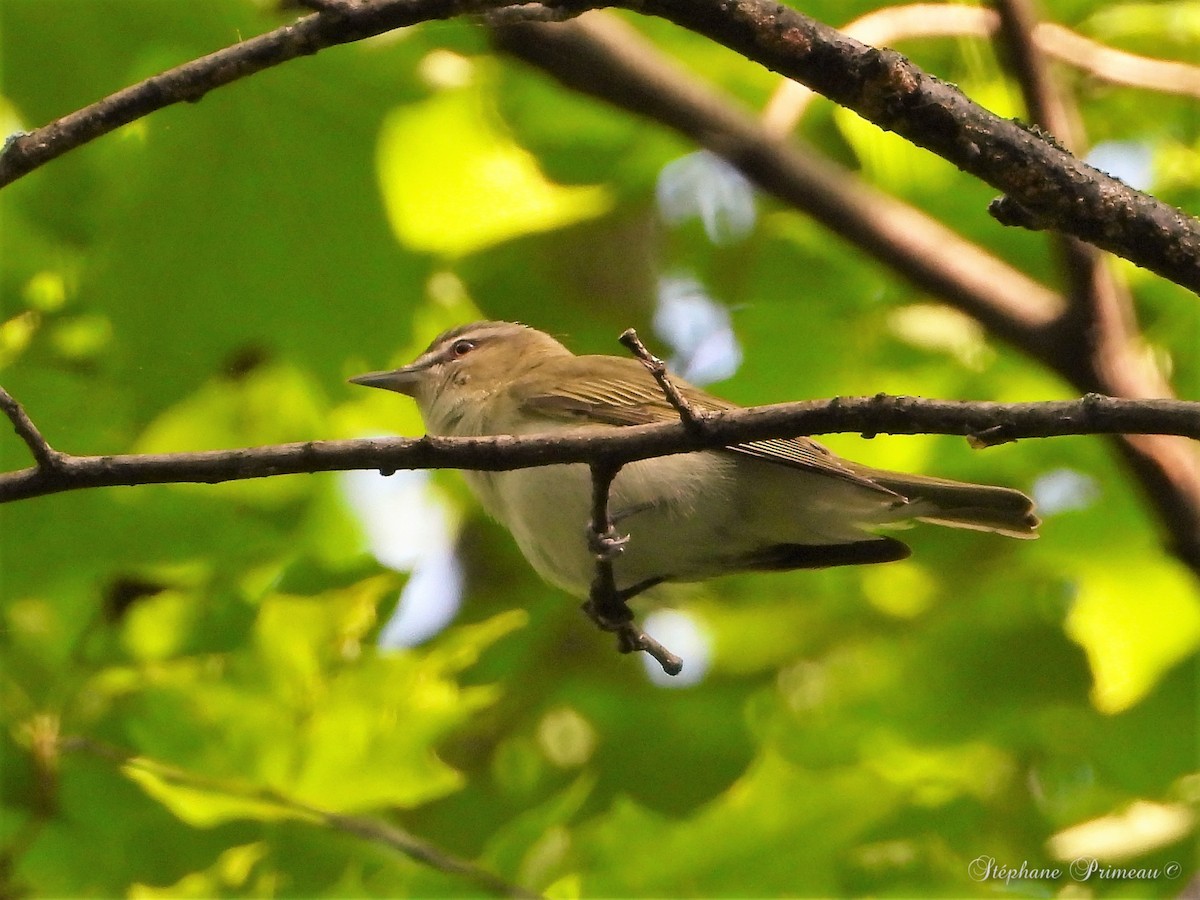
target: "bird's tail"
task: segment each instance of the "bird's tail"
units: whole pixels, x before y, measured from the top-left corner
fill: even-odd
[[[1022,539],[1034,539],[1040,521],[1034,511],[1034,502],[1019,490],[989,485],[979,485],[926,476],[898,473],[861,467],[858,472],[909,500],[909,516],[918,520],[952,527],[988,531]]]

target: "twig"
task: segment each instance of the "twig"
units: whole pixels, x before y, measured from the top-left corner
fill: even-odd
[[[589,592],[589,598],[581,608],[600,629],[617,634],[618,650],[623,653],[645,652],[657,661],[665,673],[673,676],[682,671],[683,661],[637,626],[626,600],[641,588],[637,585],[624,595],[616,586],[614,560],[623,550],[630,537],[617,535],[608,510],[611,486],[621,466],[604,458],[591,464],[592,490],[591,516],[589,526],[589,543],[596,560],[596,573]]]
[[[27,414],[23,407],[4,388],[0,386],[0,407],[11,422],[16,433],[26,445],[37,463],[40,470],[49,471],[57,470],[61,462],[62,455],[53,449]]]
[[[299,817],[395,850],[429,867],[445,873],[463,877],[493,894],[522,898],[536,898],[540,895],[508,882],[489,871],[459,858],[404,830],[381,820],[329,811],[296,800],[270,788],[226,781],[204,776],[83,736],[70,736],[60,739],[59,746],[64,752],[83,752],[122,766],[139,769],[168,783],[253,801],[277,807]]]
[[[608,508],[610,488],[621,466],[605,461],[599,461],[591,465],[592,499],[589,526],[589,546],[596,561],[596,572],[589,597],[583,609],[604,630],[616,630],[632,619],[632,613],[616,589],[613,560],[622,552],[629,538],[617,536]]]
[[[1143,56],[1123,51],[1089,39],[1063,26],[1052,23],[1040,23],[1035,33],[1035,40],[1048,54],[1085,72],[1096,79],[1110,84],[1133,87],[1163,93],[1200,98],[1200,66],[1177,60],[1167,60]]]
[[[1056,139],[1073,152],[1078,149],[1067,104],[1055,84],[1044,54],[1034,38],[1038,23],[1030,0],[992,0],[999,19],[999,32],[1006,50],[1010,66],[1020,85],[1030,120],[1054,135]]]
[[[1058,89],[1045,54],[1034,37],[1038,24],[1032,0],[993,0],[1002,42],[1001,55],[1020,86],[1030,121],[1051,134],[1072,152],[1081,153],[1084,143],[1082,124],[1067,94]],[[1106,265],[1103,255],[1093,246],[1060,234],[1051,234],[1051,241],[1064,269],[1073,314],[1082,311],[1091,321],[1081,324],[1079,336],[1085,338],[1098,330],[1105,331],[1093,320],[1103,317],[1103,309],[1132,311],[1132,302],[1123,286],[1118,284]],[[1027,227],[1037,227],[1036,217],[1009,197],[993,200],[992,207],[1000,222],[1007,217],[1023,218]],[[1122,356],[1129,337],[1123,330],[1112,342],[1106,342],[1104,333],[1094,343],[1110,343]],[[1166,384],[1158,384],[1153,395],[1165,395],[1171,392]],[[1102,349],[1092,349],[1087,361],[1095,368],[1096,356]]]
[[[632,352],[635,357],[640,360],[654,378],[668,401],[676,410],[685,426],[696,432],[703,432],[704,413],[698,413],[687,399],[682,394],[671,379],[664,361],[650,353],[638,336],[635,329],[629,328],[621,334],[619,341]]]
[[[681,673],[684,661],[651,636],[630,622],[618,630],[618,649],[623,653],[644,652],[656,660],[667,675],[675,676]]]

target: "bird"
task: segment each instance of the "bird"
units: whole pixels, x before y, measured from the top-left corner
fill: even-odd
[[[610,486],[609,509],[614,527],[625,534],[608,542],[616,588],[624,600],[662,582],[699,581],[736,572],[775,571],[893,562],[912,553],[903,541],[875,530],[916,521],[1028,539],[1036,537],[1039,523],[1032,499],[1016,489],[883,470],[841,458],[810,438],[755,440],[726,447],[634,461],[622,466]],[[517,322],[480,321],[448,329],[408,366],[351,377],[351,383],[402,393],[415,400],[429,434],[445,436],[528,435],[679,420],[679,413],[643,363],[630,357],[575,354],[553,336]],[[588,465],[572,463],[499,471],[463,471],[464,478],[486,512],[510,531],[525,558],[545,581],[577,597],[587,597],[593,581],[597,548],[588,541],[592,484]],[[697,413],[735,410],[738,406],[677,378],[671,381]]]

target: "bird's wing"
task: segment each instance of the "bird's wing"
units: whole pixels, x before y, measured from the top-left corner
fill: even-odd
[[[639,361],[628,359],[584,356],[559,359],[535,373],[536,390],[517,386],[519,404],[525,413],[561,422],[591,423],[627,426],[679,420],[679,414],[667,400],[658,384]],[[899,499],[899,495],[857,471],[849,464],[818,443],[803,437],[748,442],[725,448],[731,451],[786,466],[813,471],[853,482]],[[696,411],[713,412],[740,408],[735,404],[714,396],[679,379],[673,377],[674,384]],[[618,361],[627,371],[614,378],[612,367]],[[545,389],[546,382],[553,384],[553,388]]]

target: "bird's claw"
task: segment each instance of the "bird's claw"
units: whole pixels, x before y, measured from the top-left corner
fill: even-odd
[[[598,559],[610,562],[622,553],[630,539],[630,535],[621,535],[611,526],[606,532],[599,533],[590,529],[588,531],[588,543],[590,551]]]

